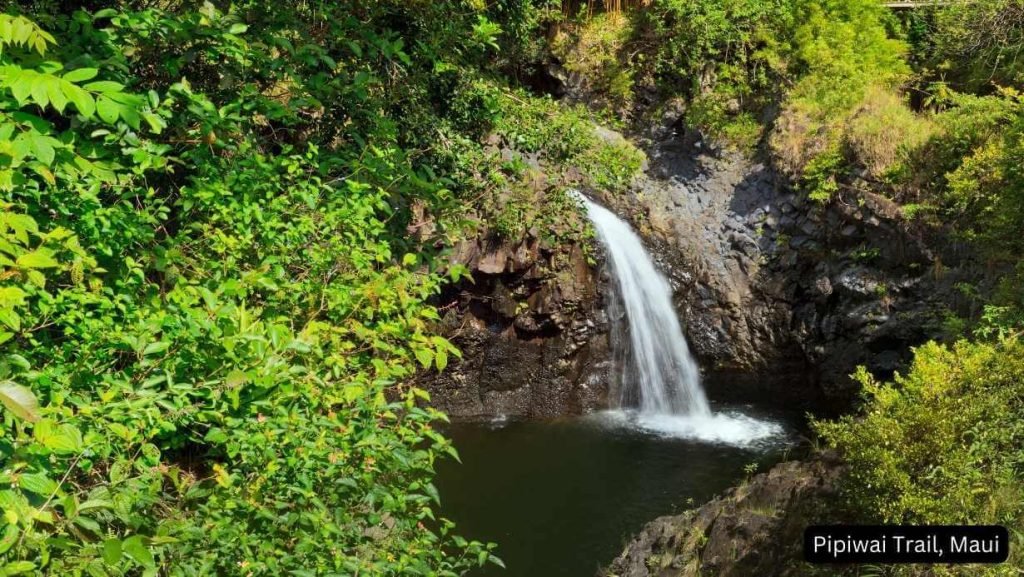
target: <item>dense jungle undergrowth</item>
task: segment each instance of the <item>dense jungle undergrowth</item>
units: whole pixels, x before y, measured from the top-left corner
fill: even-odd
[[[1020,535],[1024,513],[1024,368],[1021,364],[1024,123],[1021,94],[1024,8],[1018,0],[987,0],[894,14],[873,0],[665,0],[602,6],[544,0],[284,3],[140,1],[70,3],[44,0],[5,3],[0,23],[0,397],[4,410],[0,454],[0,575],[458,575],[477,565],[499,562],[492,545],[465,541],[447,521],[435,518],[434,462],[455,452],[433,425],[444,418],[409,381],[416,370],[443,370],[458,350],[434,332],[433,295],[466,272],[447,263],[446,248],[481,229],[506,238],[535,230],[586,235],[556,178],[538,195],[526,154],[539,153],[548,174],[580,169],[588,186],[615,190],[624,186],[643,160],[636,149],[608,144],[594,134],[591,116],[632,121],[671,100],[684,103],[688,123],[722,145],[761,151],[811,197],[827,204],[869,187],[901,203],[905,216],[973,242],[1001,280],[963,288],[978,304],[970,315],[949,314],[949,343],[922,346],[909,373],[883,385],[864,373],[865,404],[860,415],[817,426],[823,440],[854,465],[843,484],[847,514],[870,521],[1004,523]],[[569,107],[518,87],[552,55],[591,80],[595,108]],[[1023,563],[1017,553],[1001,570],[1011,574]]]

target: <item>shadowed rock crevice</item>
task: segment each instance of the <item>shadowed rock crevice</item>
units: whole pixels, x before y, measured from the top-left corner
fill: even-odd
[[[577,414],[606,406],[611,366],[602,282],[595,267],[590,265],[583,246],[573,243],[549,245],[528,232],[516,240],[498,240],[486,229],[475,238],[460,243],[451,259],[468,267],[473,279],[448,288],[440,297],[445,334],[460,348],[464,356],[441,374],[423,374],[422,383],[432,394],[432,404],[457,419],[485,419],[494,417],[533,418]]]

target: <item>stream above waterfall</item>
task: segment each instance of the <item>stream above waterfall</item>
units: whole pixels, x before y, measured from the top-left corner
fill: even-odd
[[[532,577],[593,577],[599,566],[607,565],[620,551],[627,539],[656,517],[673,514],[697,506],[744,478],[747,465],[756,464],[762,471],[781,459],[795,436],[785,416],[760,412],[749,406],[711,406],[716,415],[730,416],[716,427],[698,427],[702,434],[694,434],[684,421],[646,422],[641,415],[616,410],[550,421],[458,423],[445,427],[460,454],[462,465],[450,459],[439,464],[437,482],[442,501],[441,514],[455,521],[461,534],[472,539],[499,543],[498,553],[509,569],[488,568],[474,574],[479,576]],[[719,431],[719,439],[709,438],[706,431]],[[736,424],[747,422],[750,426],[739,430]]]

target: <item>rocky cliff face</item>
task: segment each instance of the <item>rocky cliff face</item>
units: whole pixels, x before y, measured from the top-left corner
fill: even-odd
[[[695,577],[712,574],[718,577],[779,576],[806,574],[807,566],[800,561],[803,529],[822,517],[834,520],[834,513],[824,511],[823,506],[834,494],[839,469],[835,463],[820,457],[807,462],[787,462],[759,475],[702,506],[679,515],[659,518],[648,524],[603,573],[604,577]]]
[[[678,311],[711,397],[744,401],[763,400],[819,412],[846,410],[859,392],[849,376],[859,364],[885,378],[908,360],[911,347],[939,335],[941,316],[955,299],[954,286],[967,272],[941,265],[943,258],[886,198],[866,190],[844,189],[832,203],[818,204],[795,192],[767,166],[740,154],[709,149],[670,112],[655,127],[638,137],[650,161],[627,192],[613,195],[587,191],[631,221],[672,281]],[[607,284],[580,244],[544,242],[535,232],[504,240],[484,229],[477,238],[461,243],[452,259],[470,268],[474,280],[450,289],[441,300],[449,333],[464,353],[463,360],[444,374],[425,377],[435,405],[456,417],[531,417],[573,414],[605,406],[613,371],[604,306]],[[622,139],[620,134],[598,128],[603,139]]]
[[[603,283],[595,267],[589,263],[583,246],[573,243],[556,245],[544,242],[532,231],[515,240],[501,240],[485,229],[477,237],[459,244],[452,259],[469,267],[473,279],[452,287],[441,297],[447,334],[462,351],[463,358],[441,374],[426,375],[423,383],[432,395],[432,405],[461,420],[497,417],[548,417],[577,414],[605,406],[611,367],[607,319],[604,312]]]
[[[679,114],[670,112],[638,139],[649,153],[649,167],[626,195],[606,196],[601,200],[629,218],[656,252],[675,289],[677,306],[692,348],[700,360],[710,394],[721,398],[772,399],[813,409],[847,407],[857,391],[848,375],[861,363],[880,376],[888,376],[908,358],[910,347],[938,335],[938,321],[951,299],[956,275],[935,276],[937,256],[924,242],[922,234],[904,221],[897,206],[879,195],[850,188],[829,204],[818,204],[795,192],[767,166],[740,154],[708,149],[698,136],[682,127]]]

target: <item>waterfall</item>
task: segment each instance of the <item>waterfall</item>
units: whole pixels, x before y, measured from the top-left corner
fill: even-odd
[[[627,406],[632,402],[644,414],[711,415],[707,400],[701,387],[698,367],[689,350],[672,302],[672,290],[667,280],[657,269],[638,236],[628,224],[600,205],[580,196],[599,239],[607,251],[611,272],[617,286],[617,294],[625,314],[625,322],[613,322],[617,342],[628,343],[623,370],[620,405]]]
[[[778,423],[756,419],[734,411],[713,414],[701,385],[698,368],[688,348],[679,319],[673,306],[671,288],[666,278],[657,269],[638,236],[627,223],[610,211],[576,192],[575,196],[581,201],[600,241],[607,251],[609,268],[615,281],[616,305],[622,311],[612,311],[613,347],[622,365],[619,410],[606,412],[603,417],[662,435],[744,446],[779,438],[783,430]]]

